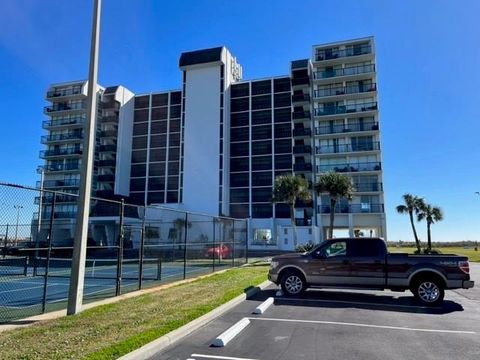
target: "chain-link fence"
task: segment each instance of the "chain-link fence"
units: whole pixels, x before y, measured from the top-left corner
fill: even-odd
[[[92,198],[90,212],[83,296],[86,303],[132,291],[242,265],[247,262],[247,221],[242,220],[191,213],[158,206],[139,206],[111,200]],[[66,308],[69,289],[76,218],[77,195],[0,183],[0,322],[7,322],[50,311]]]

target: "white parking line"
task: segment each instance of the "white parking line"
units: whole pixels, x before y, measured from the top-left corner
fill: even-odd
[[[367,302],[356,302],[352,301],[334,300],[311,299],[291,298],[277,297],[276,299],[283,301],[297,301],[312,302],[335,303],[347,304],[364,305],[378,306],[389,307],[412,308],[433,309],[437,309],[441,307],[424,306],[418,305],[412,305],[390,304],[386,304]]]
[[[198,358],[214,359],[229,360],[257,360],[259,359],[243,358],[237,357],[233,357],[214,355],[197,354],[193,354],[190,356]]]
[[[449,330],[431,329],[412,328],[406,327],[401,327],[381,325],[366,324],[358,323],[336,322],[331,321],[311,320],[280,319],[278,318],[256,318],[252,317],[248,320],[263,321],[291,322],[303,323],[320,324],[332,325],[349,326],[364,327],[385,329],[396,330],[412,331],[427,332],[444,333],[459,334],[477,334],[476,332],[472,331]]]

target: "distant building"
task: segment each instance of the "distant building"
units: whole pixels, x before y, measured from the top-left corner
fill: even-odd
[[[290,73],[284,76],[244,81],[241,66],[225,47],[214,48],[183,53],[178,64],[183,73],[181,89],[136,95],[121,86],[98,88],[99,97],[93,182],[94,195],[104,198],[125,198],[136,204],[157,204],[193,212],[249,219],[249,246],[255,249],[293,249],[293,244],[288,205],[271,203],[272,186],[276,175],[295,174],[315,182],[320,174],[330,171],[343,172],[351,177],[356,189],[352,202],[340,201],[336,208],[335,228],[356,235],[386,237],[374,43],[372,37],[314,46],[311,58],[290,62]],[[52,84],[45,97],[52,103],[44,109],[49,119],[42,124],[49,133],[41,139],[47,148],[40,153],[45,173],[44,188],[78,194],[79,170],[85,120],[86,81]],[[315,196],[311,203],[297,203],[295,215],[300,242],[324,240],[328,225],[330,208],[328,196]],[[54,210],[56,219],[74,220],[77,209],[75,199],[67,197],[58,199]],[[51,211],[51,203],[45,197],[42,204],[44,216]],[[112,216],[102,206],[98,205],[96,216]]]

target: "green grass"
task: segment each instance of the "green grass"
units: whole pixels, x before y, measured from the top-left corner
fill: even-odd
[[[462,247],[438,247],[438,246],[433,249],[439,250],[442,254],[454,254],[468,257],[469,261],[476,262],[480,262],[480,250],[476,251],[472,248],[466,249]],[[387,249],[391,252],[395,252],[396,253],[401,252],[412,253],[417,249],[414,247],[393,247],[391,246]]]
[[[237,296],[250,287],[255,286],[266,280],[268,266],[249,266],[247,267],[234,269],[186,284],[180,285],[85,311],[76,316],[65,317],[21,329],[0,333],[0,352],[2,360],[13,359],[115,359],[195,319]]]

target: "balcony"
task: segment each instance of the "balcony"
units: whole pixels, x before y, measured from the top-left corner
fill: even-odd
[[[99,151],[102,152],[116,152],[117,145],[100,145],[99,147]]]
[[[332,171],[337,172],[360,172],[381,171],[381,162],[366,162],[364,163],[338,164],[320,165],[317,166],[317,172],[324,173]]]
[[[317,98],[346,95],[374,92],[376,91],[376,83],[365,85],[353,85],[342,87],[335,87],[320,89],[314,91],[314,97]]]
[[[323,126],[315,128],[315,135],[321,135],[341,133],[354,132],[376,131],[380,129],[377,122],[369,122],[361,124],[337,125],[331,125]]]
[[[312,152],[312,147],[309,145],[296,145],[294,146],[293,147],[293,154],[311,154]]]
[[[97,180],[97,181],[102,182],[113,182],[115,179],[115,175],[111,174],[105,174],[103,175],[98,175]]]
[[[329,154],[338,153],[359,152],[372,151],[376,151],[380,150],[380,142],[367,142],[369,143],[353,144],[342,144],[323,146],[316,146],[316,154]]]
[[[56,134],[45,135],[41,137],[41,143],[44,144],[52,142],[66,141],[69,140],[79,140],[77,141],[83,140],[83,133],[79,132],[72,132],[74,133]]]
[[[99,160],[98,162],[98,166],[101,167],[115,167],[116,165],[116,160]]]
[[[119,119],[118,116],[112,115],[108,116],[103,116],[99,118],[99,122],[102,123],[114,123],[114,124],[118,123]]]
[[[310,163],[295,163],[294,166],[294,171],[299,172],[311,172],[312,170],[312,164]]]
[[[310,111],[294,111],[292,114],[292,119],[295,120],[309,120],[311,119],[311,115]]]
[[[375,72],[375,64],[366,64],[368,65],[363,65],[347,67],[338,69],[334,69],[325,71],[318,71],[313,73],[313,77],[315,80],[346,76],[351,76],[363,74],[371,73]]]
[[[308,94],[293,94],[292,97],[292,103],[298,103],[309,102],[310,100],[310,95]]]
[[[384,213],[384,204],[376,204],[364,203],[362,204],[351,204],[343,205],[337,204],[335,207],[335,213],[346,213],[344,214],[353,213],[353,214],[360,213]],[[318,212],[324,214],[329,214],[331,210],[331,205],[318,205]]]
[[[64,104],[58,103],[60,104],[55,104],[47,106],[44,107],[44,113],[47,114],[70,111],[80,111],[85,110],[85,105],[86,104],[82,103]]]
[[[368,103],[358,104],[354,104],[335,106],[327,106],[323,108],[318,108],[314,109],[314,116],[325,116],[341,114],[345,114],[363,112],[373,111],[377,110],[377,102],[370,102]]]
[[[295,219],[295,225],[298,226],[311,226],[312,224],[312,220],[310,219],[297,219],[299,218]]]
[[[49,120],[43,121],[42,126],[44,129],[48,129],[58,127],[78,126],[84,124],[85,120],[83,117],[79,116],[75,117],[72,117],[67,119],[53,120]]]
[[[350,47],[346,49],[327,49],[317,50],[315,57],[315,61],[321,61],[330,60],[334,59],[347,57],[358,56],[372,53],[372,47],[368,44],[364,44],[362,45],[355,45]]]
[[[295,60],[291,62],[291,69],[299,69],[308,68],[309,64],[309,60],[308,59],[304,59],[302,60]]]
[[[108,109],[119,110],[120,106],[120,105],[117,101],[113,100],[109,100],[111,101],[103,102],[102,101],[101,105],[103,109]]]
[[[43,183],[43,188],[55,188],[62,187],[60,188],[67,187],[77,187],[81,184],[79,179],[69,179],[67,180],[45,180]],[[37,181],[36,186],[37,188],[41,188],[42,185],[40,181]]]
[[[82,150],[77,148],[63,148],[65,149],[50,150],[46,150],[40,151],[40,153],[39,157],[45,159],[45,158],[58,157],[73,155],[82,155]]]
[[[311,129],[309,128],[294,128],[293,131],[293,136],[296,137],[310,137],[311,135]]]
[[[54,164],[44,165],[40,166],[40,168],[47,172],[67,171],[72,171],[79,170],[80,168],[80,164],[76,163],[74,164]]]
[[[79,195],[77,195],[56,194],[55,197],[55,202],[58,203],[66,203],[77,202],[78,196]],[[54,194],[50,193],[45,193],[42,200],[42,204],[50,204],[53,202],[53,198]],[[34,199],[34,204],[38,205],[40,202],[40,196],[36,196]]]
[[[369,183],[354,183],[354,187],[356,192],[378,192],[383,191],[383,184],[380,182],[373,182]]]
[[[77,88],[71,88],[63,89],[48,91],[46,97],[49,98],[54,98],[70,96],[76,95],[80,95],[80,94],[84,95],[81,90],[81,86]]]
[[[310,85],[310,78],[308,77],[302,77],[298,78],[292,78],[291,81],[292,86],[306,86]]]
[[[116,138],[117,136],[117,130],[113,130],[107,130],[101,131],[101,137],[107,138],[112,137]]]

